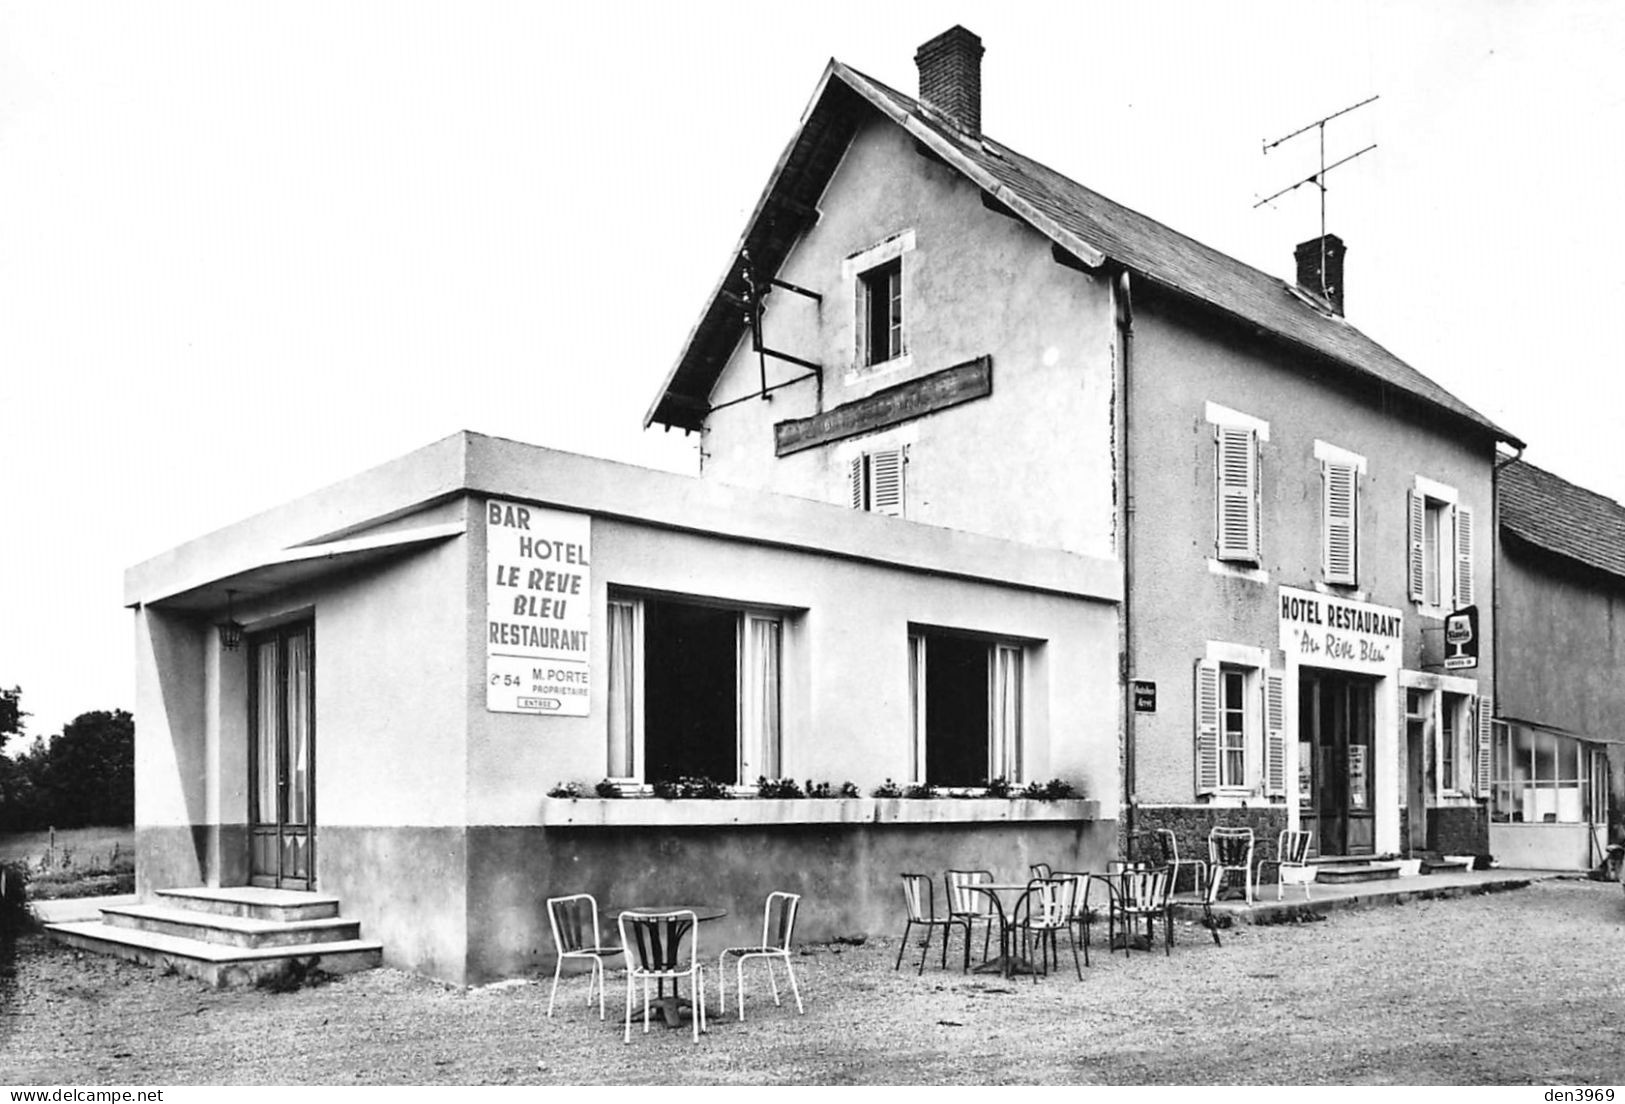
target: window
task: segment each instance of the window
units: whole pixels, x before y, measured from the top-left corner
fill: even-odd
[[[1023,742],[1025,647],[1018,643],[988,640],[944,631],[917,629],[909,634],[910,682],[913,738],[912,777],[917,782],[946,787],[976,787],[1000,776],[1014,782],[1026,781]]]
[[[857,361],[863,367],[878,365],[903,355],[903,317],[902,258],[897,256],[863,272],[858,276],[857,301]]]
[[[753,782],[758,776],[779,777],[783,771],[781,696],[784,622],[774,613],[664,599],[613,596],[609,602],[608,773],[611,778],[634,782],[652,782],[699,775],[732,785]]]
[[[1608,819],[1607,756],[1600,746],[1568,736],[1516,723],[1498,724],[1494,733],[1491,819],[1498,822],[1545,823],[1606,823]]]
[[[1258,434],[1255,428],[1220,424],[1215,427],[1217,488],[1216,558],[1222,561],[1238,561],[1257,564],[1260,556]]]
[[[906,464],[906,451],[900,447],[863,453],[852,458],[849,463],[849,490],[851,506],[855,509],[898,516],[904,515],[904,471]]]
[[[1212,660],[1198,661],[1196,673],[1196,747],[1197,793],[1206,794],[1262,790],[1271,797],[1286,795],[1284,680],[1280,674],[1256,667]]]
[[[1458,744],[1460,725],[1458,717],[1459,695],[1445,695],[1440,720],[1441,743],[1440,747],[1441,783],[1443,789],[1458,789],[1457,769],[1460,761]]]
[[[1358,469],[1354,464],[1327,459],[1323,463],[1323,569],[1325,581],[1330,584],[1353,586],[1357,583],[1358,557]]]
[[[1456,502],[1451,489],[1430,485],[1409,492],[1409,552],[1408,591],[1411,599],[1435,610],[1459,609],[1474,603],[1474,514],[1471,509]]]

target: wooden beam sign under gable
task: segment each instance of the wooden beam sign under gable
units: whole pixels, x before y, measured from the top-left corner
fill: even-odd
[[[781,457],[807,449],[886,428],[992,394],[992,363],[989,355],[902,383],[813,416],[774,424],[776,455]]]

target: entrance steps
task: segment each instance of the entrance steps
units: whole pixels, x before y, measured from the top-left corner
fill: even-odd
[[[186,974],[219,988],[255,984],[281,977],[296,978],[313,968],[327,973],[344,973],[377,967],[382,963],[382,942],[360,939],[359,922],[341,918],[339,898],[320,894],[254,887],[209,887],[159,890],[152,902],[103,906],[101,919],[45,925],[55,939],[72,946]]]
[[[1376,862],[1360,862],[1356,863],[1324,863],[1315,865],[1315,883],[1320,884],[1342,884],[1388,880],[1399,877],[1400,866],[1396,863]]]

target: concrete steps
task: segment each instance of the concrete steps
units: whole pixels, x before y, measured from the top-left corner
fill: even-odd
[[[1342,884],[1389,880],[1399,877],[1400,866],[1396,863],[1363,862],[1352,864],[1323,864],[1315,866],[1315,881],[1320,884]]]
[[[382,963],[382,943],[359,938],[359,922],[340,918],[338,898],[319,894],[251,887],[160,890],[153,902],[102,907],[102,919],[49,924],[45,928],[55,938],[71,946],[184,973],[217,987],[253,984],[315,968],[330,974],[374,968]]]

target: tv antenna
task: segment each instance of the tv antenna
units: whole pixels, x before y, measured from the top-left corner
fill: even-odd
[[[1273,141],[1264,141],[1262,152],[1266,154],[1283,143],[1313,129],[1318,131],[1320,148],[1320,167],[1319,171],[1255,203],[1254,209],[1272,201],[1306,184],[1312,183],[1318,186],[1320,193],[1321,239],[1323,244],[1326,234],[1326,189],[1325,177],[1328,172],[1357,158],[1377,148],[1374,143],[1329,165],[1326,163],[1325,140],[1325,126],[1328,122],[1377,100],[1380,96],[1374,95],[1367,99],[1321,118]]]

